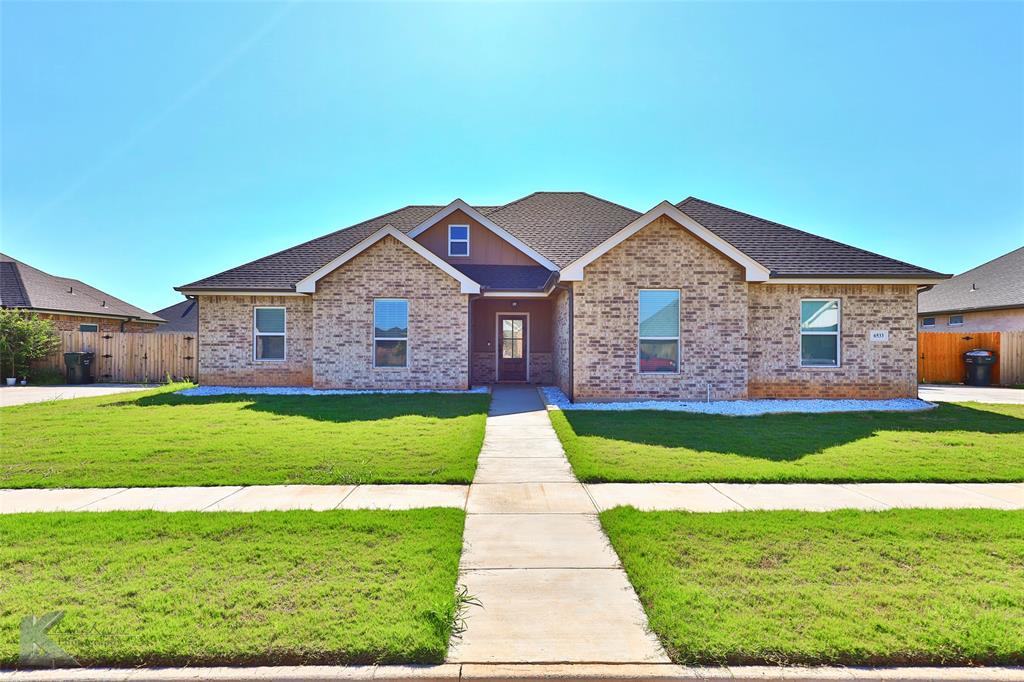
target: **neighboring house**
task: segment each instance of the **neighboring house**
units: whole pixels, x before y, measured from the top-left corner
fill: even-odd
[[[194,299],[188,299],[154,312],[154,315],[166,320],[165,324],[160,325],[157,329],[157,333],[182,332],[191,332],[196,333],[198,329],[198,301]]]
[[[920,293],[918,299],[918,323],[921,331],[972,332],[995,331],[1024,331],[1024,246],[938,284]]]
[[[53,321],[60,331],[153,332],[164,320],[122,300],[88,285],[78,280],[51,275],[0,253],[0,307],[30,310]]]
[[[664,201],[644,214],[584,193],[538,192],[501,206],[470,206],[458,199],[447,206],[409,206],[179,288],[199,300],[199,379],[206,384],[299,385],[361,389],[463,389],[472,384],[508,381],[557,384],[573,399],[735,399],[751,397],[915,397],[917,290],[946,276],[691,197],[676,205]]]

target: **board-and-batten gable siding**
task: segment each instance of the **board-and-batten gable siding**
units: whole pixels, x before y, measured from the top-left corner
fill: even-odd
[[[707,396],[709,383],[713,399],[734,399],[747,397],[747,285],[743,268],[667,217],[660,217],[585,267],[584,280],[573,283],[573,379],[575,400],[629,398],[704,400]],[[640,289],[678,289],[680,293],[680,371],[676,373],[642,374],[638,371],[638,297]]]
[[[527,265],[536,266],[540,264],[511,244],[460,210],[457,210],[447,217],[415,237],[416,241],[444,260],[455,265],[463,264],[472,265],[482,264],[495,265]],[[466,257],[448,256],[448,225],[470,225],[470,255]]]
[[[393,237],[385,237],[317,282],[317,290],[313,295],[314,385],[319,388],[375,389],[465,389],[469,386],[468,321],[468,295],[461,293],[460,283]],[[406,299],[409,303],[408,368],[373,368],[373,301],[378,298]]]

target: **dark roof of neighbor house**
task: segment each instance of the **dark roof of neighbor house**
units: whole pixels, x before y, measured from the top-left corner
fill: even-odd
[[[102,316],[149,322],[162,323],[163,319],[76,279],[54,276],[0,253],[0,306],[7,308],[18,308],[50,311],[83,316]]]
[[[919,294],[919,313],[937,313],[1002,308],[1024,307],[1024,246],[942,282]]]
[[[839,276],[844,277],[944,277],[938,273],[691,197],[678,204],[678,208],[726,241],[772,270],[773,277]],[[501,206],[475,207],[480,213],[561,268],[580,258],[641,216],[640,212],[582,192],[536,192]],[[443,206],[411,205],[178,288],[188,290],[200,289],[225,291],[244,290],[292,291],[298,282],[389,223],[401,232],[408,232],[441,210]]]
[[[198,332],[198,302],[194,299],[187,299],[152,313],[164,319],[166,323],[157,328],[156,332]]]

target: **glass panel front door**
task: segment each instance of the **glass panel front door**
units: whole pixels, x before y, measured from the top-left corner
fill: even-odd
[[[498,355],[498,381],[527,381],[526,349],[527,318],[523,316],[504,316],[499,316],[498,324],[499,334]]]

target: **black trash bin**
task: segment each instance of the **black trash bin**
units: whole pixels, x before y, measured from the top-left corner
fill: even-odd
[[[64,354],[64,359],[66,367],[66,380],[68,384],[77,384],[92,383],[94,380],[92,373],[92,369],[94,358],[94,353],[88,352],[68,352]]]
[[[963,358],[966,366],[967,374],[966,384],[974,386],[987,386],[991,384],[992,367],[996,361],[996,354],[994,351],[982,349],[974,349],[964,353]]]

